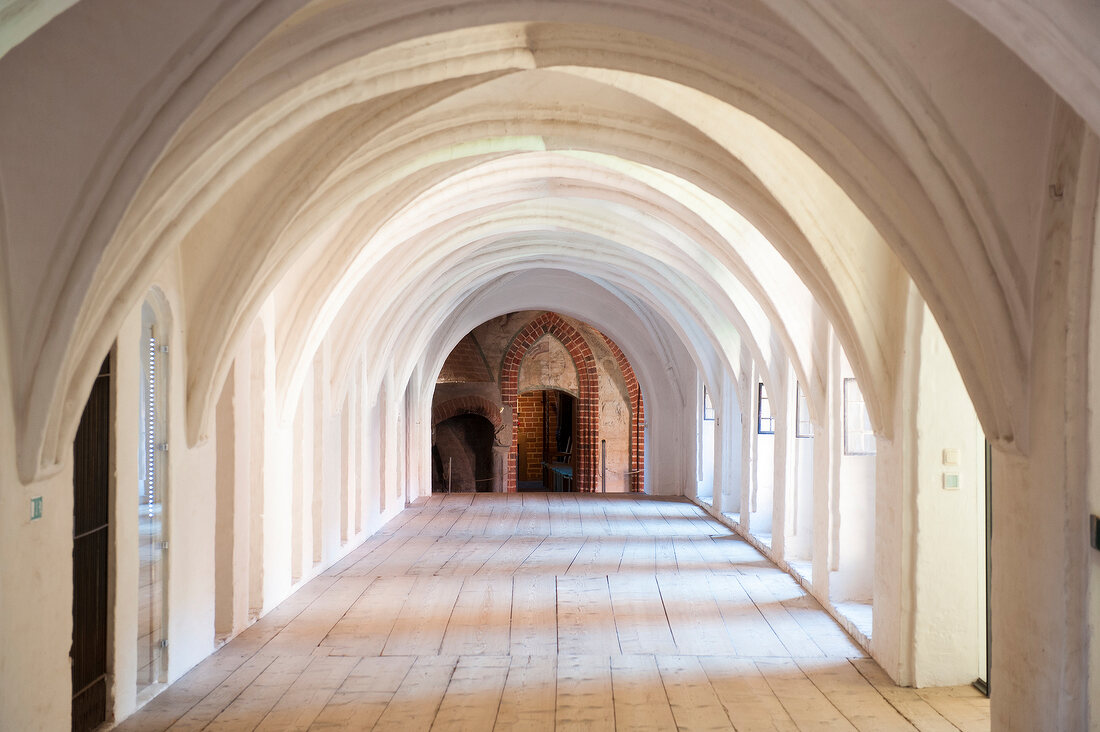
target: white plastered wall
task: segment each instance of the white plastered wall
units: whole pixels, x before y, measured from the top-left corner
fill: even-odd
[[[161,342],[168,347],[167,374],[160,374],[167,382],[168,435],[167,490],[165,537],[168,542],[166,567],[168,679],[176,679],[214,649],[216,443],[210,440],[192,448],[187,445],[182,411],[186,357],[181,336],[186,325],[181,304],[177,262],[173,257],[160,269],[152,284],[162,294],[170,329]],[[112,447],[114,468],[112,491],[112,535],[110,553],[115,569],[107,608],[111,631],[108,666],[111,671],[109,701],[120,718],[135,709],[138,588],[138,528],[137,501],[141,374],[145,354],[140,350],[141,304],[124,321],[116,342],[113,376],[114,405]]]
[[[825,383],[825,392],[817,396],[813,439],[794,438],[794,384],[784,384],[790,400],[774,407],[776,436],[756,434],[758,369],[750,362],[743,364],[742,387],[751,419],[743,441],[757,464],[748,498],[760,501],[765,479],[772,479],[774,526],[790,525],[795,519],[813,522],[809,537],[778,546],[768,524],[758,525],[760,512],[726,516],[774,561],[787,568],[794,561],[808,562],[813,571],[796,570],[812,593],[844,623],[896,679],[919,686],[966,684],[984,673],[984,442],[974,409],[943,336],[919,294],[913,288],[908,306],[906,363],[892,429],[894,440],[878,439],[877,455],[846,455],[844,448],[844,379],[854,377],[841,346],[826,323],[817,325],[830,344],[831,358],[820,360],[820,372],[809,373],[810,383]],[[852,603],[873,606],[873,633],[861,614],[848,616]],[[944,490],[944,472],[958,472],[960,481],[958,490]],[[787,451],[778,457],[771,442],[787,429]],[[958,465],[944,465],[944,450],[959,450]],[[713,449],[701,434],[700,449]]]
[[[979,662],[985,645],[984,628],[984,509],[985,474],[984,441],[974,410],[943,337],[925,307],[920,338],[920,366],[916,420],[916,465],[917,485],[914,547],[916,551],[913,654],[916,660],[912,682],[918,686],[965,684],[985,673]],[[949,474],[958,474],[958,489],[951,489],[946,481]],[[958,450],[958,460],[948,452]]]
[[[326,413],[327,404],[314,404],[314,397],[326,398],[329,390],[306,388],[297,402],[306,438],[300,452],[291,448],[297,414],[285,421],[276,414],[271,343],[257,351],[249,341],[241,348],[220,400],[226,408],[206,441],[188,448],[183,423],[185,349],[180,334],[188,326],[179,293],[177,260],[171,258],[151,283],[163,294],[170,317],[167,408],[169,413],[167,527],[168,680],[172,682],[255,619],[247,611],[259,577],[263,615],[288,597],[292,591],[341,558],[405,506],[402,500],[388,500],[389,512],[379,511],[378,482],[359,478],[359,464],[348,464],[338,427],[344,415]],[[67,726],[69,686],[68,667],[53,669],[50,662],[66,659],[71,635],[71,574],[51,569],[70,565],[64,558],[71,550],[72,512],[72,469],[24,487],[4,470],[12,464],[4,461],[0,503],[6,525],[0,542],[19,540],[21,535],[51,532],[59,535],[43,543],[24,540],[22,547],[38,547],[19,565],[5,566],[0,604],[4,617],[5,654],[0,654],[0,695],[19,690],[18,699],[4,699],[4,729],[50,729]],[[113,718],[123,719],[136,709],[137,545],[137,500],[141,372],[141,304],[124,319],[113,354],[112,525],[109,613],[109,707]],[[349,456],[370,463],[366,453],[377,444],[377,412],[352,410],[356,441],[367,449]],[[314,410],[322,413],[320,443],[329,461],[321,474],[322,501],[313,501],[313,438]],[[250,503],[255,473],[250,464],[257,430],[263,441],[263,515],[257,517]],[[341,540],[340,478],[350,470],[367,499],[350,494],[349,539]],[[313,508],[320,508],[323,537],[318,561],[314,561]],[[216,628],[215,611],[221,593],[227,593],[228,627]],[[29,521],[30,497],[44,497],[43,519]],[[254,545],[249,536],[257,518],[261,521],[263,542]],[[52,631],[43,637],[28,631],[46,618]],[[292,532],[302,557],[296,569],[291,557]],[[227,565],[216,570],[216,551],[228,550]],[[219,427],[229,427],[223,452],[218,452]],[[306,510],[300,522],[290,522],[296,504]],[[301,473],[301,495],[294,488],[295,470]],[[250,403],[256,395],[264,399],[263,410]],[[33,673],[33,688],[20,686]],[[43,642],[57,647],[43,654]],[[217,516],[229,506],[232,515]],[[254,375],[263,378],[258,390]]]
[[[878,452],[870,455],[849,454],[844,445],[845,381],[855,376],[839,343],[835,343],[829,388],[834,391],[833,405],[837,411],[831,417],[839,438],[833,447],[838,451],[834,458],[839,464],[838,476],[831,495],[831,521],[829,527],[833,541],[829,593],[834,602],[852,601],[867,602],[873,600],[874,558],[878,544],[875,525],[876,489],[891,482],[899,473],[883,471],[882,479],[878,480],[877,456],[888,452],[881,437],[876,439]]]
[[[785,513],[785,555],[789,562],[801,562],[799,573],[807,579],[812,578],[814,482],[814,439],[811,432],[810,436],[799,436],[799,419],[809,419],[809,414],[800,414],[798,395],[801,387],[792,373],[788,385],[788,416],[793,425],[789,439],[790,473],[787,506]]]
[[[70,458],[60,472],[47,478],[27,485],[20,482],[13,459],[0,459],[0,555],[4,564],[0,576],[0,655],[0,720],[10,729],[69,729],[70,723],[67,699],[71,697],[71,672],[68,660],[71,637],[73,517],[72,467]],[[0,358],[0,448],[5,456],[15,455],[15,433],[7,358]],[[43,518],[30,521],[31,498],[43,498]]]

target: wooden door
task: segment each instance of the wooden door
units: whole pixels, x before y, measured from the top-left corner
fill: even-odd
[[[73,632],[71,652],[72,676],[72,728],[74,732],[94,729],[106,719],[108,552],[109,525],[110,367],[109,357],[101,367],[83,413],[74,444],[73,469],[74,501],[73,580]]]

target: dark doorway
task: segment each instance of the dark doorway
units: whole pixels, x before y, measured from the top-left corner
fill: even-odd
[[[988,697],[990,693],[991,661],[992,647],[992,624],[991,601],[992,566],[991,550],[993,525],[993,512],[992,499],[993,483],[992,450],[991,444],[986,440],[984,445],[985,457],[985,479],[984,483],[985,499],[984,511],[985,529],[985,568],[984,604],[985,620],[985,661],[981,676],[977,679],[974,685]]]
[[[106,719],[107,628],[108,582],[110,407],[111,387],[110,358],[103,362],[85,407],[74,443],[73,462],[74,506],[73,569],[73,631],[71,652],[72,666],[72,728],[74,732],[94,729]]]
[[[493,483],[492,466],[495,430],[492,423],[483,416],[472,414],[463,414],[445,420],[436,425],[433,446],[433,492],[491,492]]]
[[[517,490],[571,490],[573,482],[573,460],[576,408],[576,399],[568,393],[556,390],[543,390],[520,393],[517,403],[516,426],[517,452]]]

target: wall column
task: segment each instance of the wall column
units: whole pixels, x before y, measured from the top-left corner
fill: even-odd
[[[1096,435],[1088,435],[1088,380],[1096,364],[1087,365],[1091,276],[1095,242],[1100,141],[1064,106],[1053,119],[1055,145],[1052,150],[1049,178],[1062,186],[1062,195],[1045,199],[1033,324],[1028,432],[1024,445],[994,445],[993,466],[992,603],[992,728],[1024,730],[1039,729],[1086,730],[1090,705],[1098,703],[1088,698],[1090,649],[1089,580],[1098,568],[1095,550],[1090,548],[1086,477],[1090,459],[1096,458]]]

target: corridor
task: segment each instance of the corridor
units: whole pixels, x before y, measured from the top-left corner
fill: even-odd
[[[788,575],[688,501],[619,495],[513,493],[436,495],[417,501],[359,547],[217,651],[117,728],[121,730],[290,730],[294,729],[415,730],[609,729],[866,730],[989,730],[989,701],[969,687],[916,690],[897,687]]]

